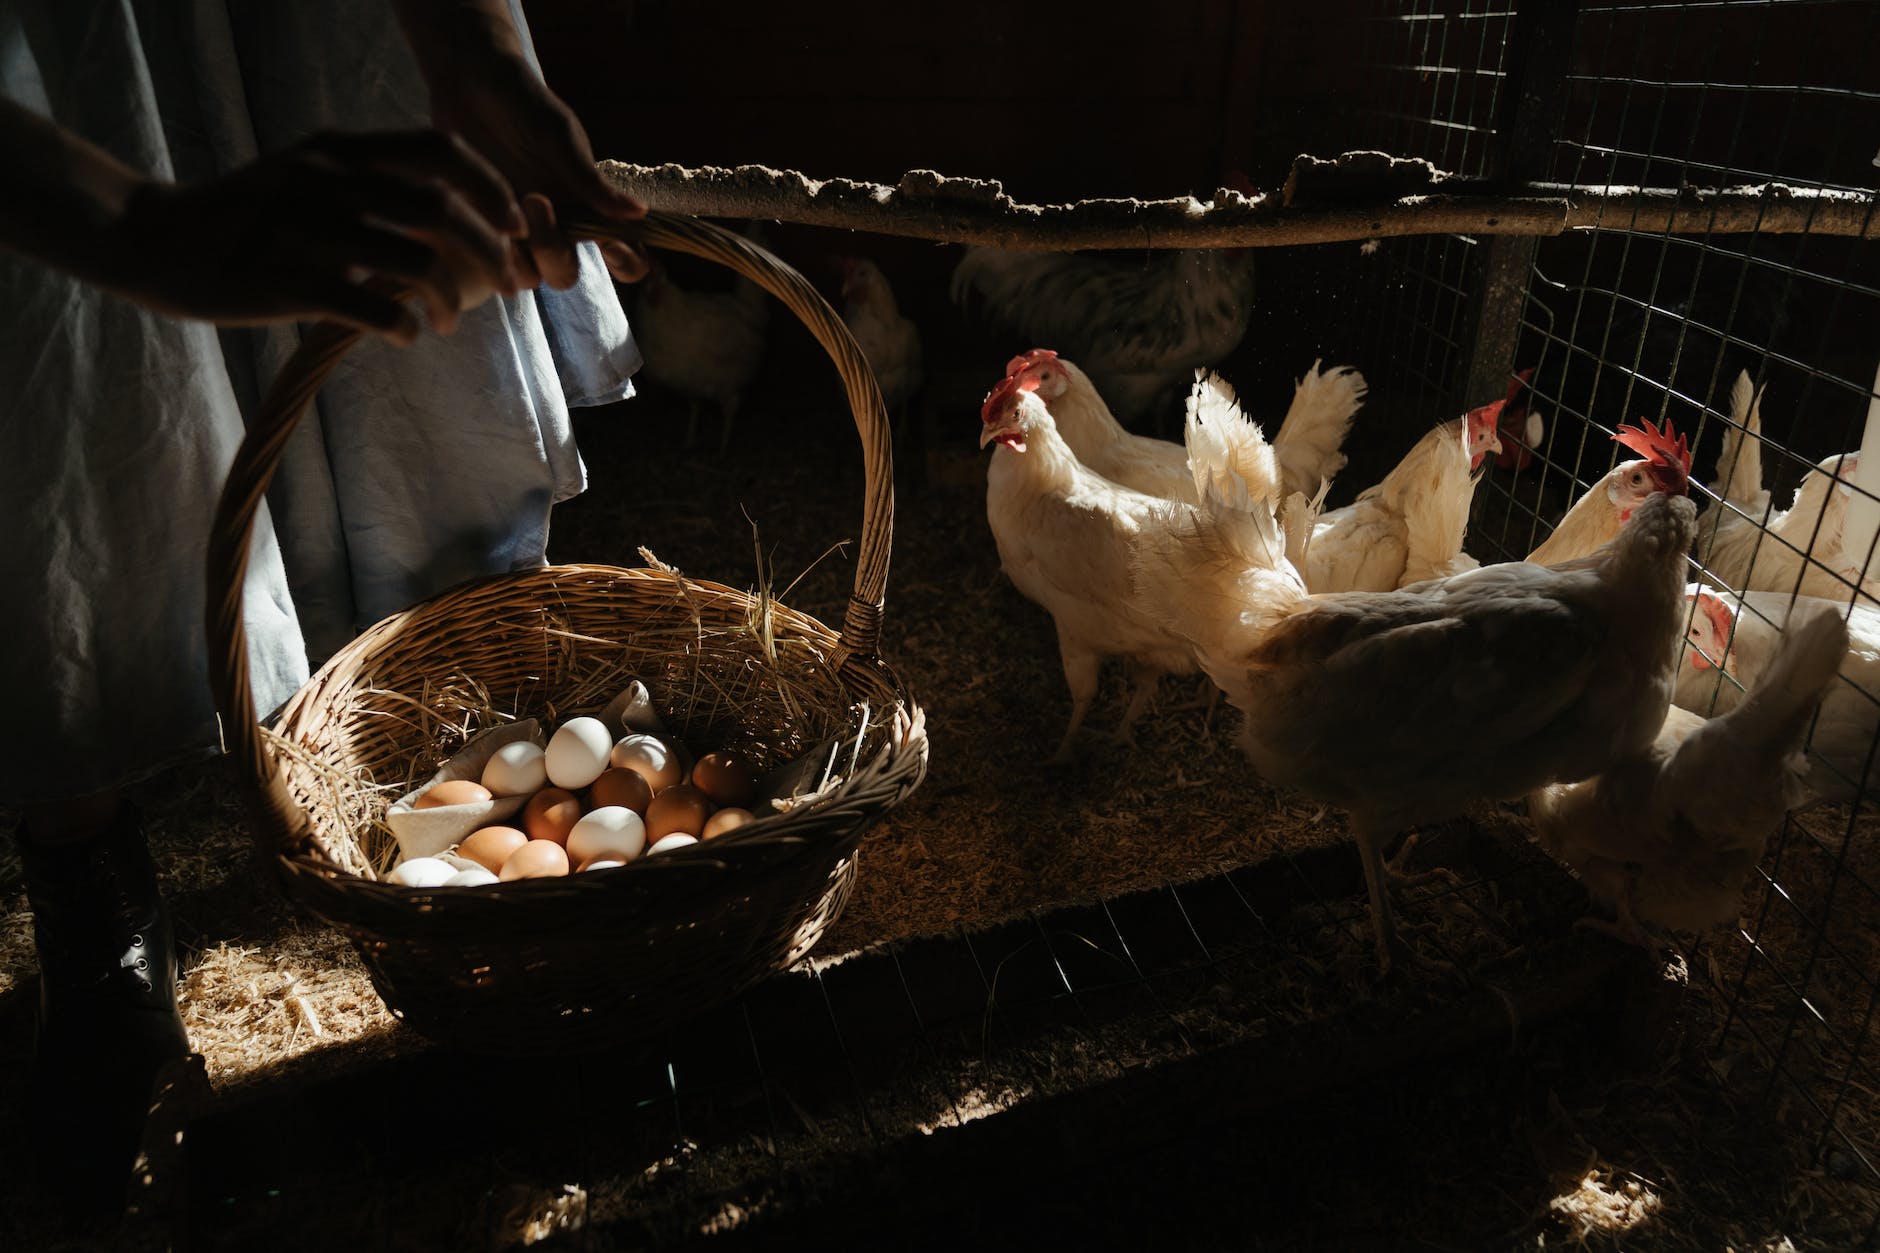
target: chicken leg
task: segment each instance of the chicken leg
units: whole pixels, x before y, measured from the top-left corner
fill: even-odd
[[[1131,680],[1131,696],[1121,721],[1112,737],[1112,744],[1121,747],[1135,747],[1133,727],[1156,693],[1161,675],[1159,671],[1146,666],[1132,666],[1130,674]]]
[[[1073,759],[1071,747],[1098,689],[1100,656],[1067,639],[1060,630],[1059,643],[1062,666],[1072,699],[1072,711],[1062,739],[1046,764],[1065,765]]]
[[[1391,901],[1390,880],[1397,873],[1394,866],[1386,862],[1381,852],[1393,833],[1379,831],[1353,815],[1350,826],[1359,851],[1365,876],[1378,952],[1380,977],[1388,976],[1395,962],[1400,961],[1436,973],[1453,973],[1454,967],[1452,963],[1424,955],[1409,946],[1398,933]]]

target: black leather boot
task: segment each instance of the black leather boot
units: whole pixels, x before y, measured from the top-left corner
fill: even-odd
[[[43,1146],[47,1180],[83,1210],[107,1217],[121,1207],[154,1079],[162,1066],[189,1054],[187,1037],[176,1007],[176,971],[171,924],[136,810],[125,804],[106,832],[81,843],[64,846],[39,845],[24,827],[17,833],[41,974],[34,1070],[28,1113],[36,1139]]]

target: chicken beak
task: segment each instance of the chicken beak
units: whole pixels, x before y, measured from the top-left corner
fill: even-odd
[[[1026,449],[1026,443],[1021,430],[1015,427],[1007,426],[985,425],[978,445],[981,449],[995,441],[1009,448],[1013,451],[1023,453]]]

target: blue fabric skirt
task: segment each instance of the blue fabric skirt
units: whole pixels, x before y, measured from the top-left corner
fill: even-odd
[[[0,510],[11,542],[0,548],[0,585],[8,588],[0,679],[12,699],[0,750],[0,803],[22,804],[119,785],[219,747],[202,627],[205,542],[217,494],[252,407],[299,340],[293,327],[233,331],[166,319],[10,254],[0,254]],[[364,625],[470,577],[542,564],[551,506],[586,486],[568,410],[624,398],[640,359],[611,282],[593,246],[583,246],[581,283],[489,302],[466,315],[452,338],[427,337],[406,351],[370,340],[348,354],[293,438],[257,533],[244,601],[258,716],[272,710]],[[0,0],[0,90],[153,176],[188,181],[233,168],[321,129],[405,128],[429,121],[425,87],[384,0],[59,0]]]

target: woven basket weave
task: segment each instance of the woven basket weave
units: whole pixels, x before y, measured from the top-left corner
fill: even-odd
[[[474,580],[375,624],[323,666],[265,728],[254,723],[240,597],[255,516],[291,430],[327,375],[360,333],[327,323],[311,329],[276,381],[229,472],[210,541],[208,632],[225,734],[253,789],[258,836],[272,849],[286,895],[351,938],[388,1008],[427,1037],[457,1047],[497,1053],[580,1052],[644,1039],[733,996],[805,955],[842,908],[855,877],[855,847],[869,825],[919,785],[928,749],[921,713],[877,653],[892,527],[891,452],[886,410],[865,358],[839,319],[802,275],[745,239],[694,219],[652,212],[642,221],[577,226],[577,233],[672,248],[723,264],[758,283],[789,306],[830,354],[845,385],[865,454],[864,515],[853,590],[840,633],[767,597],[661,570],[570,564]],[[698,748],[734,747],[771,766],[833,739],[840,783],[813,804],[761,819],[709,842],[611,870],[473,888],[410,890],[378,881],[394,850],[379,817],[386,799],[428,774],[472,733],[509,717],[539,716],[547,727],[602,707],[630,676],[645,680],[673,733]]]

